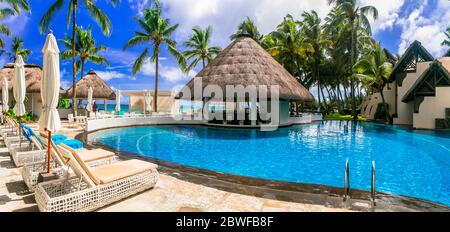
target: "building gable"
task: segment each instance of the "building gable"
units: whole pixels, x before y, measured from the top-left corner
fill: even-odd
[[[420,105],[426,96],[435,96],[436,92],[436,87],[450,86],[450,75],[449,70],[446,69],[439,60],[436,60],[431,63],[429,67],[417,80],[404,96],[402,101],[406,103],[414,100],[414,112],[418,113]]]
[[[417,68],[417,63],[422,62],[431,61],[435,58],[422,46],[420,42],[414,41],[408,48],[400,59],[394,67],[391,75],[388,82],[392,82],[396,80],[398,85],[401,86],[404,79],[407,73],[412,72],[416,72]]]

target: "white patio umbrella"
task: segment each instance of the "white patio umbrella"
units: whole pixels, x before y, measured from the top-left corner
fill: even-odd
[[[115,109],[118,114],[119,114],[120,110],[121,110],[120,103],[120,90],[116,90],[116,107]]]
[[[146,91],[145,102],[145,111],[150,111],[151,109],[151,98],[150,91],[148,90]]]
[[[56,108],[58,104],[59,99],[60,87],[60,74],[59,49],[57,44],[56,39],[51,32],[47,37],[45,44],[42,50],[44,54],[43,67],[43,77],[41,81],[41,94],[43,109],[41,116],[39,120],[39,126],[41,131],[44,131],[45,128],[50,131],[55,132],[61,128],[61,124],[59,114]]]
[[[88,90],[88,100],[86,108],[87,111],[92,111],[93,109],[93,105],[92,107],[93,101],[93,90],[91,86],[90,86]]]
[[[3,111],[5,111],[5,112],[9,110],[9,104],[8,106],[9,98],[8,100],[9,96],[8,89],[9,88],[8,83],[8,81],[6,77],[3,77],[2,84],[2,99]]]
[[[16,61],[14,65],[14,71],[13,90],[14,96],[16,103],[14,108],[14,112],[16,116],[23,116],[25,113],[25,108],[24,101],[26,92],[25,79],[25,72],[24,63],[23,59],[21,55],[18,55]]]

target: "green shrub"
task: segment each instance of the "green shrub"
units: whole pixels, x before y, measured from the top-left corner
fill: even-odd
[[[10,109],[6,112],[6,116],[8,116],[20,122],[27,123],[32,121],[36,121],[37,120],[37,116],[32,114],[32,112],[26,112],[23,116],[19,117],[17,117],[12,109]]]
[[[58,108],[68,109],[69,107],[69,99],[64,99],[60,98],[58,104]]]
[[[375,115],[374,114],[375,119],[380,119],[384,120],[389,117],[389,105],[386,103],[385,102],[385,107],[383,107],[383,103],[379,103],[377,107],[377,109]]]

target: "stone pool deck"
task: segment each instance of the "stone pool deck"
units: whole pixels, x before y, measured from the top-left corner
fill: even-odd
[[[320,205],[297,203],[257,197],[224,191],[214,188],[182,180],[177,178],[172,175],[161,173],[159,181],[153,189],[138,194],[103,208],[98,211],[103,212],[188,212],[211,211],[225,211],[229,212],[238,211],[271,211],[318,212],[341,212],[350,210],[342,208],[336,208]],[[1,140],[0,145],[0,212],[31,212],[38,211],[33,194],[28,191],[21,177],[20,169],[15,167],[3,142]],[[82,132],[81,128],[72,129],[67,127],[67,122],[63,122],[63,128],[60,132],[71,138]],[[37,130],[37,124],[33,122],[30,126]]]

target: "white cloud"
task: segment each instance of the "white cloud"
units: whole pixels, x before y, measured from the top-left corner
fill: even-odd
[[[114,79],[122,79],[127,78],[134,79],[134,77],[126,75],[126,74],[120,72],[114,71],[96,71],[97,75],[103,79],[103,80],[108,81]]]
[[[428,3],[428,1],[423,2],[406,17],[398,20],[398,25],[402,28],[401,39],[398,49],[398,53],[402,54],[413,41],[416,40],[420,41],[427,50],[435,56],[441,56],[446,50],[446,48],[440,45],[445,38],[444,32],[447,26],[447,23],[450,19],[450,1],[446,1],[440,0],[435,8],[429,17],[423,16],[425,7]]]
[[[159,68],[159,74],[162,78],[171,83],[175,83],[193,78],[196,74],[196,72],[192,71],[187,74],[183,73],[178,66],[171,66],[165,65],[162,63],[160,63]],[[140,73],[147,76],[154,76],[155,74],[155,64],[151,62],[148,58],[144,63],[143,65]]]
[[[180,23],[179,28],[176,34],[176,41],[184,41],[191,32],[192,28],[197,25],[203,27],[210,25],[213,27],[212,45],[219,45],[223,47],[230,43],[229,37],[236,29],[237,25],[241,22],[248,16],[254,21],[262,33],[266,34],[274,30],[277,25],[281,22],[286,14],[290,14],[299,19],[302,11],[312,10],[316,10],[320,16],[324,17],[329,11],[330,7],[327,0],[317,0],[313,1],[297,0],[279,0],[275,1],[269,0],[249,0],[245,1],[241,0],[166,0],[162,2],[164,9],[164,16],[170,18],[173,23]],[[134,8],[138,15],[144,7],[149,5],[150,1],[128,0],[133,10]]]
[[[396,22],[399,18],[399,13],[405,1],[403,0],[376,0],[378,1],[370,0],[361,0],[361,5],[371,5],[375,7],[378,11],[378,19],[374,21],[370,15],[368,20],[371,22],[373,33],[376,33],[387,29],[391,29]]]

